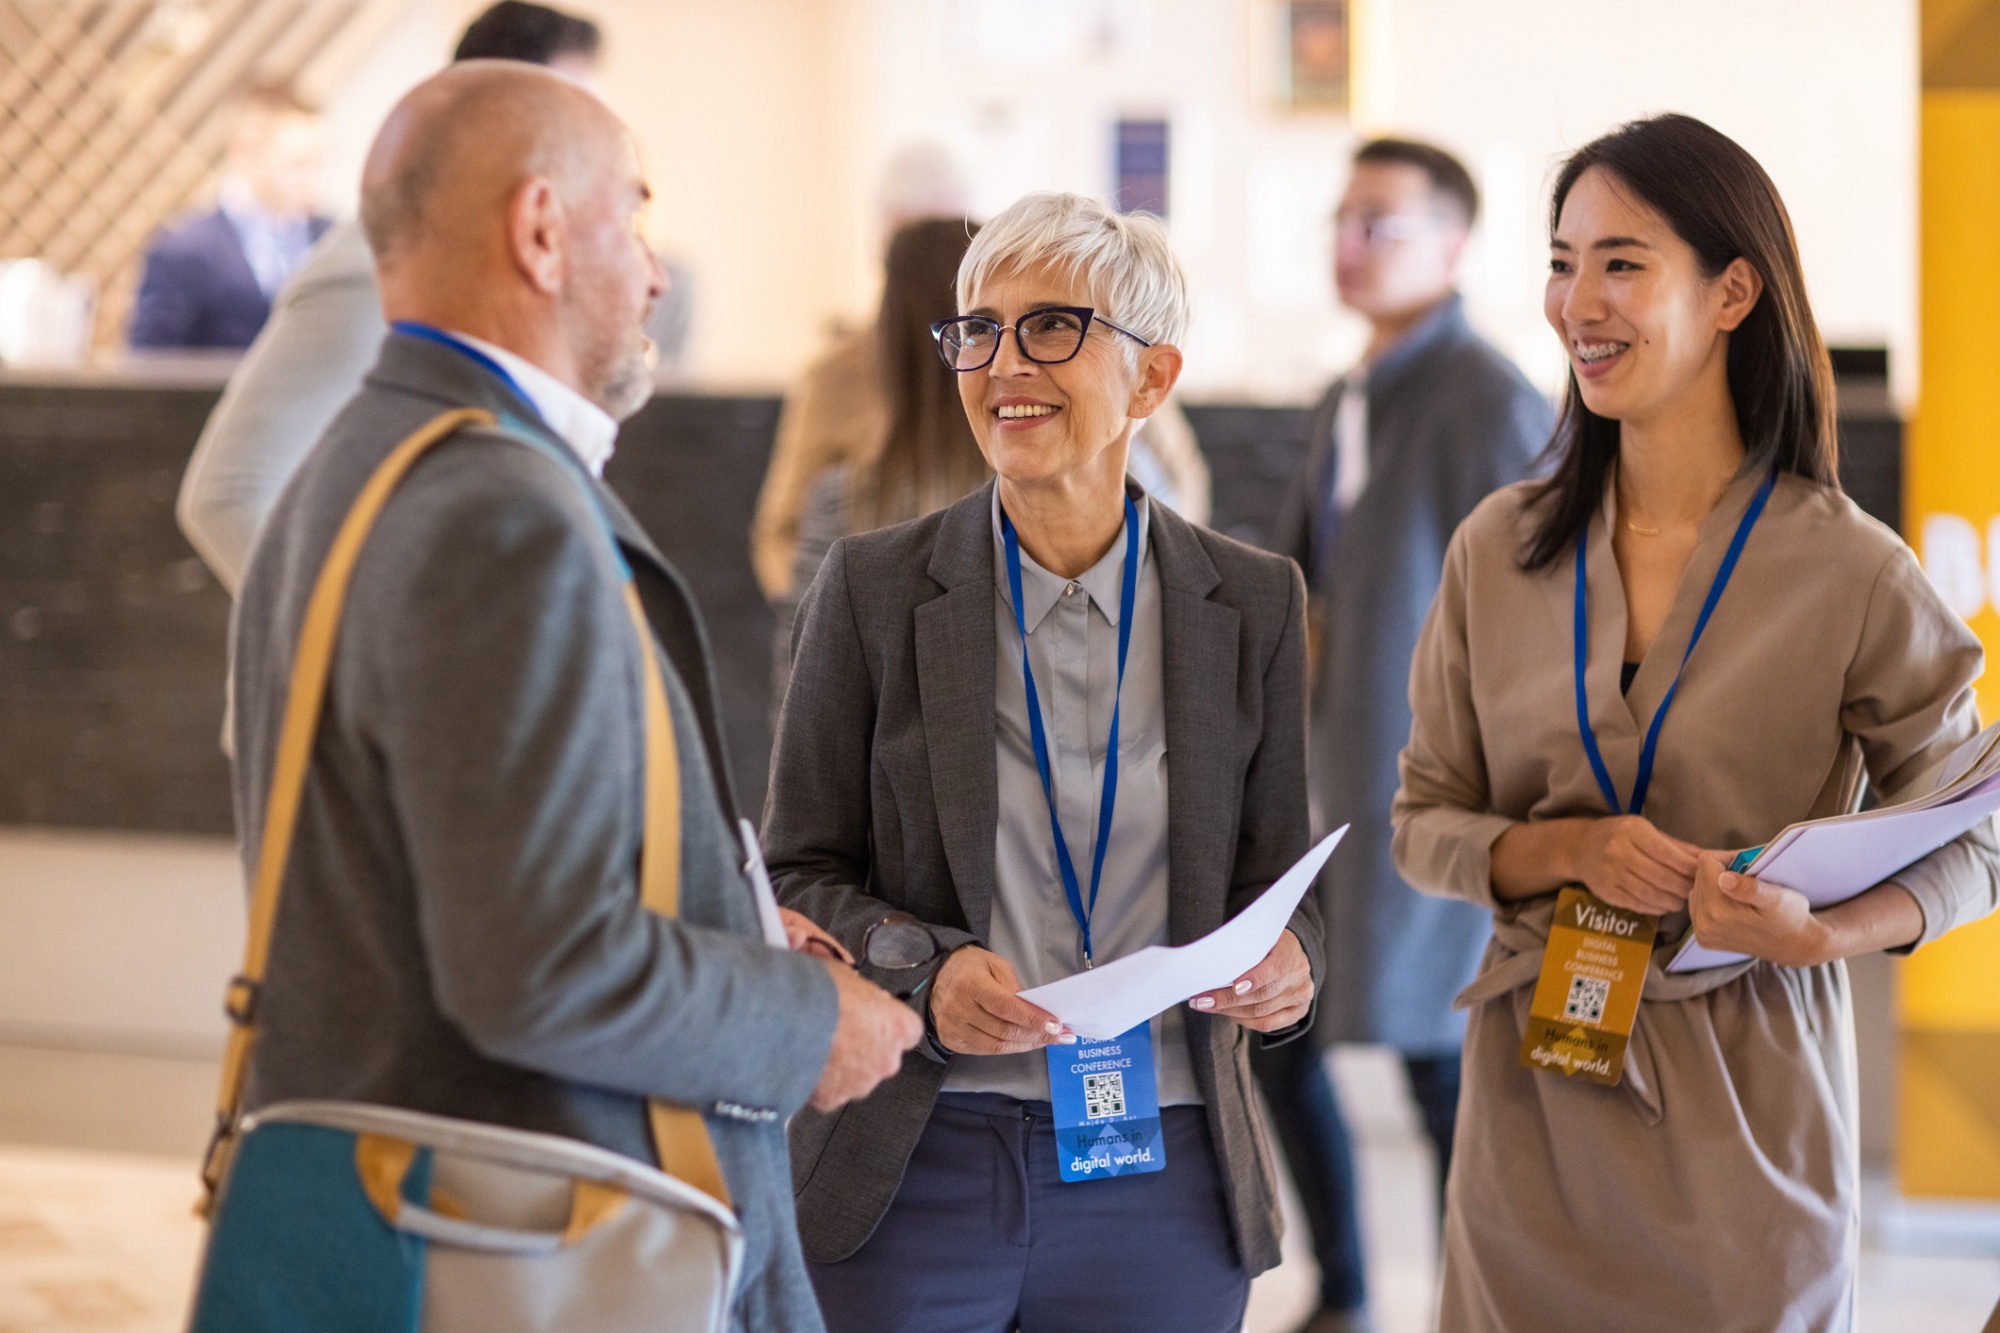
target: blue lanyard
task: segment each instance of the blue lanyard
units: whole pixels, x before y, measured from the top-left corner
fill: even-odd
[[[392,331],[445,346],[469,358],[502,380],[522,402],[535,411],[539,421],[539,409],[506,368],[494,357],[460,338],[434,326],[414,321],[400,320],[391,324]],[[554,450],[529,436],[523,440],[561,465],[578,480],[610,543],[613,554],[626,580],[632,582],[632,572],[615,532],[587,475],[583,473],[574,456],[566,450]]]
[[[1002,511],[1002,527],[1014,613],[1021,639],[1022,667],[1033,747],[1048,809],[1058,862],[1068,904],[1081,929],[1085,967],[1093,966],[1091,923],[1115,812],[1122,690],[1134,613],[1139,552],[1137,507],[1129,495],[1125,499],[1127,548],[1124,556],[1118,643],[1118,674],[1107,746],[1102,793],[1088,904],[1083,898],[1078,876],[1060,824],[1053,789],[1051,760],[1036,684],[1029,659],[1018,539],[1010,518]]]
[[[1579,730],[1594,776],[1613,813],[1640,814],[1646,801],[1662,726],[1685,672],[1686,666],[1735,570],[1749,533],[1760,517],[1774,489],[1777,476],[1775,469],[1761,484],[1737,528],[1704,603],[1677,674],[1652,719],[1642,746],[1629,812],[1622,806],[1591,727],[1585,681],[1589,639],[1586,558],[1588,526],[1578,536],[1575,565],[1574,680]]]
[[[415,321],[400,320],[392,323],[391,328],[398,333],[432,342],[449,348],[467,357],[502,380],[521,401],[539,414],[539,408],[513,376],[496,358],[462,339],[434,326]]]

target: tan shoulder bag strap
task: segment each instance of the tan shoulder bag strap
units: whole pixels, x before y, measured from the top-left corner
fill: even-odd
[[[645,784],[645,823],[640,870],[642,904],[663,917],[677,916],[680,897],[681,797],[677,749],[666,689],[653,634],[632,580],[628,577],[623,589],[643,662],[646,751]],[[649,1104],[649,1120],[656,1157],[661,1170],[699,1189],[727,1206],[732,1201],[705,1122],[696,1111],[654,1099]]]
[[[258,862],[252,887],[243,966],[226,991],[225,1009],[231,1021],[217,1104],[217,1123],[203,1171],[211,1207],[226,1171],[257,1031],[257,1002],[267,970],[271,940],[326,687],[344,599],[364,541],[396,486],[424,453],[466,425],[498,425],[493,412],[462,407],[438,415],[399,444],[364,485],[336,535],[306,607],[274,763]],[[630,581],[624,590],[644,662],[646,718],[646,817],[641,859],[642,898],[649,909],[673,916],[679,900],[679,762],[653,637]],[[703,1119],[692,1111],[651,1103],[649,1118],[662,1168],[727,1204],[729,1196]]]

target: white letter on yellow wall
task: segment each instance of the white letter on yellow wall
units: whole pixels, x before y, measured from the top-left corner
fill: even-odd
[[[1954,514],[1934,513],[1925,517],[1921,531],[1921,558],[1924,569],[1941,596],[1956,614],[1968,619],[1977,614],[1987,602],[1979,532],[1969,520]]]

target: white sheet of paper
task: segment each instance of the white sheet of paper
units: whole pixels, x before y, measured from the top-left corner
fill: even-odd
[[[739,833],[745,852],[744,869],[750,880],[763,938],[769,946],[782,950],[789,949],[788,939],[755,829],[747,818],[739,818]]]
[[[1296,908],[1348,827],[1344,826],[1321,841],[1247,908],[1212,933],[1182,946],[1155,946],[1052,983],[1022,992],[1023,998],[1052,1014],[1088,1040],[1110,1040],[1169,1007],[1201,993],[1231,985],[1263,959],[1277,943]]]

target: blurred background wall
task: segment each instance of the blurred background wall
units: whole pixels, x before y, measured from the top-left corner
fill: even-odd
[[[1671,108],[1709,119],[1764,161],[1792,207],[1818,312],[1831,342],[1885,347],[1900,402],[1916,385],[1915,244],[1918,13],[1915,0],[1819,0],[1815,4],[1685,0],[1666,11],[1640,0],[1607,0],[1584,11],[1547,0],[1355,0],[1349,15],[1354,74],[1349,110],[1288,105],[1286,6],[1274,0],[606,0],[588,6],[609,35],[603,94],[638,130],[659,194],[653,239],[688,266],[698,295],[687,369],[707,379],[778,384],[822,345],[829,327],[864,320],[874,299],[880,171],[899,146],[930,138],[957,151],[982,214],[1038,187],[1114,192],[1119,122],[1165,123],[1167,214],[1199,299],[1186,386],[1192,394],[1299,400],[1358,350],[1360,326],[1336,313],[1329,292],[1327,215],[1342,183],[1344,150],[1360,134],[1393,130],[1436,138],[1473,164],[1489,204],[1466,285],[1474,320],[1550,388],[1560,379],[1560,353],[1540,320],[1544,185],[1557,156],[1624,118]],[[141,196],[113,191],[120,234],[101,279],[106,314],[122,310],[133,255],[152,219],[194,204],[210,188],[221,128],[196,112],[229,90],[223,76],[247,67],[296,80],[327,109],[334,147],[325,188],[334,212],[351,211],[364,148],[395,96],[444,61],[477,0],[12,0],[1,7],[0,39],[18,42],[45,31],[66,56],[42,76],[49,101],[122,99],[132,116],[163,102],[148,72],[174,63],[174,43],[193,44],[199,75],[173,92],[141,154],[178,135],[194,147]],[[0,76],[6,103],[29,65],[18,58]],[[0,255],[37,252],[9,242],[0,223]],[[0,168],[20,136],[0,134]],[[124,34],[117,62],[100,58]]]
[[[1355,136],[1390,131],[1433,137],[1466,157],[1487,196],[1487,214],[1466,284],[1474,320],[1551,388],[1561,375],[1560,351],[1541,320],[1545,184],[1557,157],[1622,119],[1665,108],[1702,116],[1742,142],[1768,167],[1790,204],[1829,341],[1887,348],[1901,399],[1915,388],[1917,14],[1914,0],[1823,0],[1809,5],[1682,0],[1671,14],[1642,0],[1610,0],[1584,10],[1543,0],[1468,5],[1459,0],[1356,0],[1352,114],[1285,105],[1285,6],[1270,0],[606,0],[591,7],[610,37],[604,95],[638,129],[660,192],[654,239],[691,265],[699,293],[689,368],[707,376],[768,381],[796,370],[832,322],[863,320],[873,303],[877,246],[876,183],[889,156],[910,140],[937,139],[956,150],[971,178],[976,211],[989,214],[1031,188],[1112,192],[1117,121],[1164,118],[1170,129],[1168,220],[1198,293],[1187,390],[1297,400],[1358,352],[1361,327],[1335,310],[1330,293],[1328,220]],[[337,185],[351,191],[360,153],[392,97],[443,58],[461,21],[478,6],[465,0],[418,0],[334,98]]]

